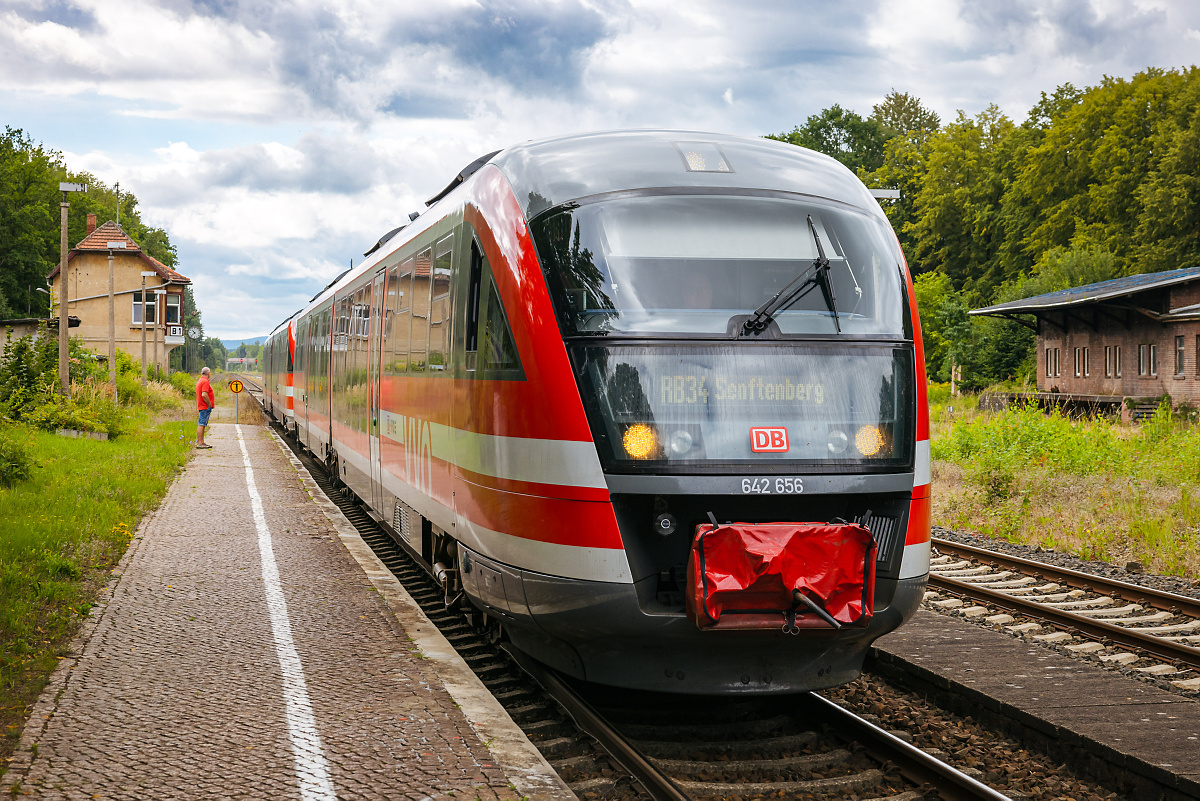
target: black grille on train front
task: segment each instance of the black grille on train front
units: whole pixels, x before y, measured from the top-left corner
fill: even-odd
[[[877,547],[877,564],[889,564],[896,543],[898,527],[896,518],[877,514],[869,511],[853,519],[854,522],[868,529],[874,537]]]

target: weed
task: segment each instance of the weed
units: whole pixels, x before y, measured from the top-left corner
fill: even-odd
[[[1139,426],[1123,425],[1111,419],[1071,420],[1058,411],[1045,412],[1032,405],[996,412],[980,412],[968,398],[953,398],[954,405],[931,406],[931,437],[934,516],[936,523],[1035,545],[1047,545],[1088,558],[1118,563],[1135,558],[1155,571],[1176,575],[1195,575],[1200,563],[1200,428],[1191,416],[1162,403],[1151,419]]]

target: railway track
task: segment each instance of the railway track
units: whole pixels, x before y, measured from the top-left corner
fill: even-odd
[[[894,801],[941,798],[947,801],[1004,801],[1004,795],[815,693],[783,699],[701,699],[603,690],[590,685],[582,687],[499,642],[467,616],[447,608],[442,588],[381,528],[352,495],[336,486],[317,461],[288,438],[284,439],[367,542],[580,798],[679,800],[716,798],[731,799],[760,797],[886,799]]]
[[[960,614],[1042,642],[1059,645],[1076,654],[1095,654],[1102,662],[1122,665],[1164,680],[1183,690],[1200,690],[1200,600],[941,539],[935,537],[927,601],[940,610]]]

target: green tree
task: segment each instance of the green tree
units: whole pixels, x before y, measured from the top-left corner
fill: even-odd
[[[0,138],[0,318],[24,317],[28,313],[34,316],[48,316],[48,295],[36,290],[46,286],[46,275],[58,260],[59,198],[57,186],[61,163],[59,154],[34,143],[22,130],[6,127]]]
[[[836,104],[817,114],[810,116],[803,127],[794,127],[792,131],[765,137],[815,150],[835,158],[854,171],[862,170],[871,171],[878,169],[883,163],[885,143],[894,133],[877,120],[863,118],[855,112],[843,109],[840,105]]]
[[[873,107],[871,118],[896,135],[901,135],[921,144],[940,128],[940,115],[922,105],[920,99],[913,95],[899,92],[893,88],[883,101]]]
[[[914,273],[936,270],[948,276],[957,291],[963,291],[971,303],[988,300],[993,288],[1004,279],[995,258],[1004,234],[999,213],[1011,162],[1011,135],[1015,125],[993,104],[974,118],[968,118],[960,111],[954,123],[947,125],[929,139],[924,165],[925,169],[912,201],[912,221],[905,224],[905,234],[909,237]]]

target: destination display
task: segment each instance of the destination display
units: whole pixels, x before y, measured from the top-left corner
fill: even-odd
[[[667,405],[696,404],[707,404],[711,402],[758,401],[781,401],[820,405],[825,403],[825,387],[823,383],[817,383],[794,376],[781,376],[771,374],[733,377],[717,375],[710,380],[707,374],[675,375],[658,376],[660,402]]]
[[[913,372],[911,352],[907,348],[887,345],[806,344],[763,346],[704,345],[591,346],[574,351],[594,435],[610,466],[684,463],[840,462],[907,463],[911,457],[908,441],[913,412]]]

